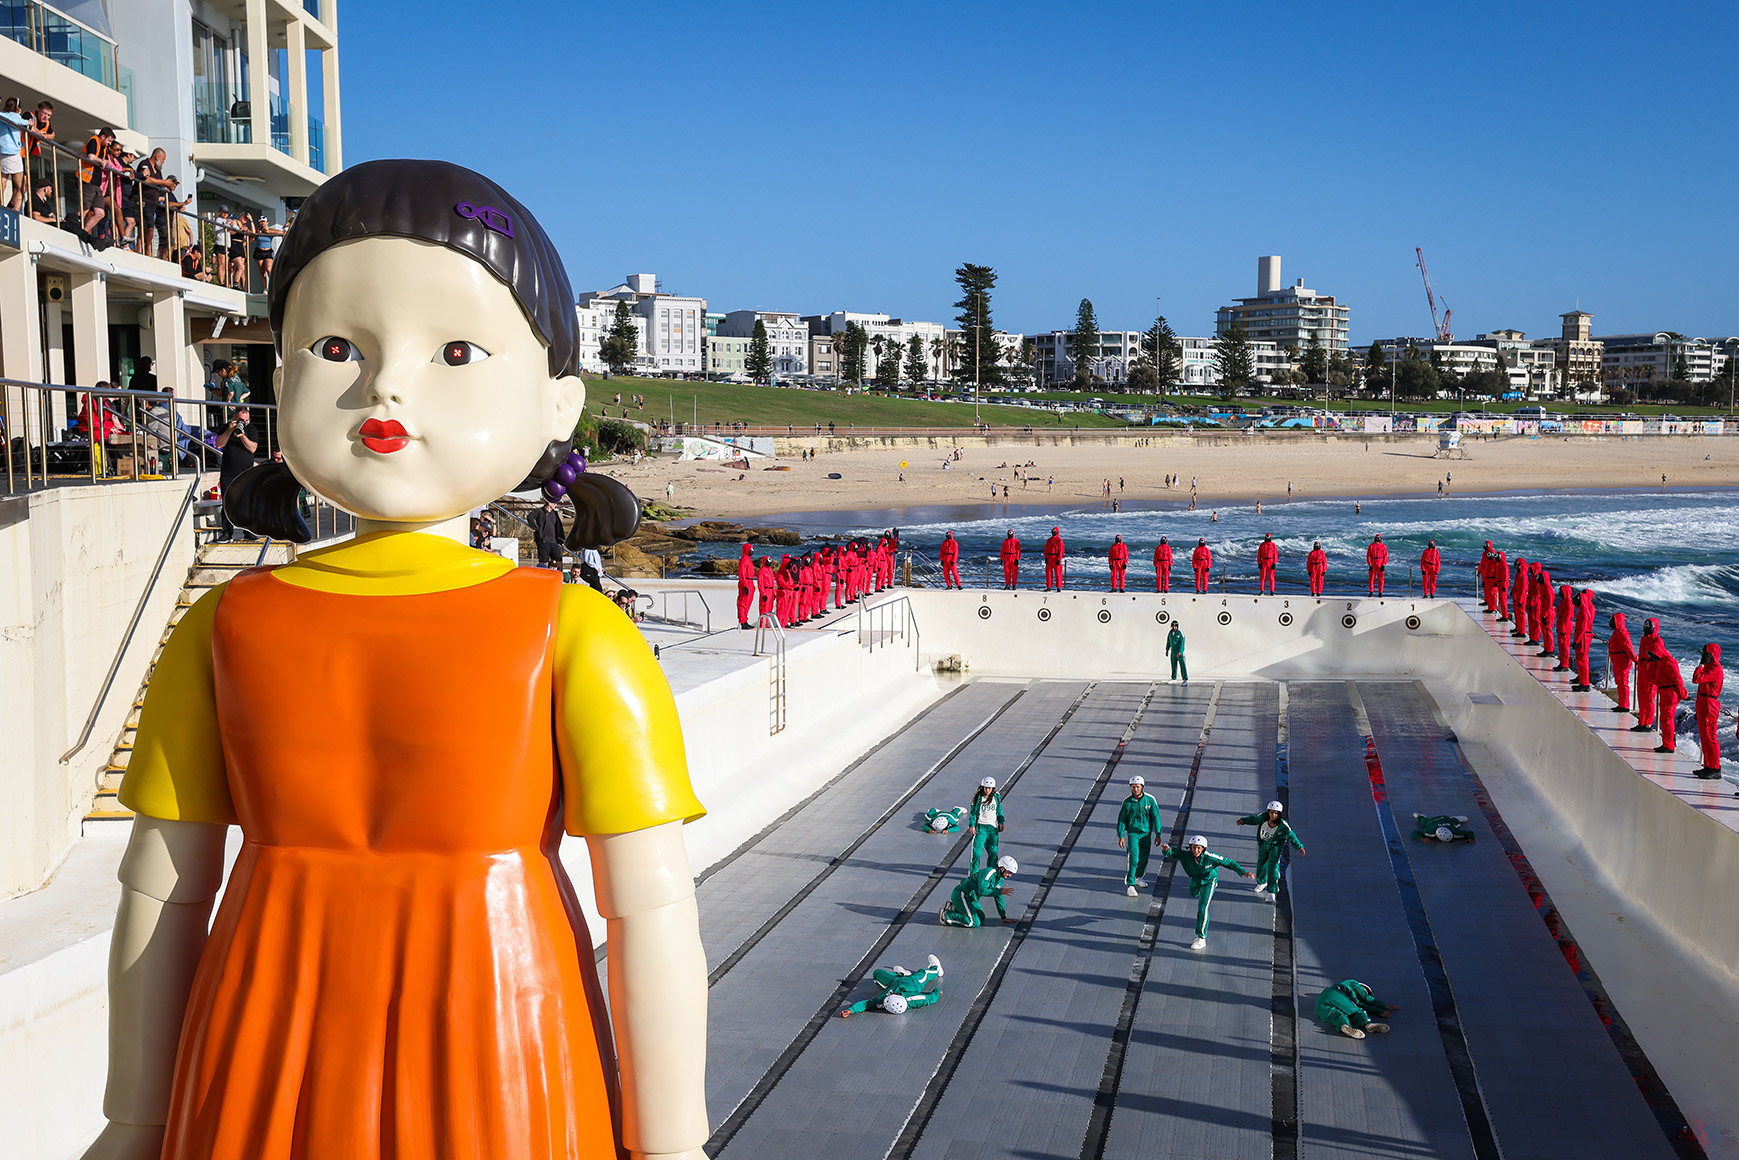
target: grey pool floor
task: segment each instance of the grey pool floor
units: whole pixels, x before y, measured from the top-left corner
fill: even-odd
[[[1180,1157],[1663,1157],[1700,1155],[1672,1103],[1607,1006],[1595,976],[1540,918],[1526,865],[1419,685],[1409,682],[1157,683],[974,681],[953,692],[703,878],[698,891],[711,982],[708,1075],[713,1157],[775,1158]],[[1234,823],[1279,795],[1309,854],[1290,859],[1285,898],[1271,904],[1229,871],[1221,876],[1205,951],[1190,950],[1196,908],[1183,873],[1155,855],[1141,895],[1127,898],[1113,826],[1134,773],[1156,797],[1168,842],[1200,832],[1215,849],[1255,869],[1254,830]],[[935,913],[970,861],[970,838],[926,831],[923,810],[964,804],[986,774],[1004,786],[1007,822],[1000,849],[1020,861],[1004,926],[987,900],[985,928],[943,928]],[[942,1001],[904,1014],[836,1018],[841,1005],[874,994],[867,976],[878,965],[920,967],[931,952],[945,965]],[[1356,1041],[1331,1032],[1311,1014],[1321,988],[1353,976],[1400,1009],[1389,1033]],[[1467,815],[1478,841],[1450,846],[1408,840],[1415,812]]]

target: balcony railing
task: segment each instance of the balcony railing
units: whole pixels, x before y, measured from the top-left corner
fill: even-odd
[[[193,91],[196,135],[195,140],[200,143],[225,144],[245,144],[251,142],[251,124],[247,115],[247,103],[227,83],[195,78]]]
[[[120,88],[116,43],[38,0],[0,0],[0,33],[20,44],[112,89]]]
[[[308,165],[321,173],[326,173],[324,158],[324,138],[323,123],[320,119],[310,116],[308,120]]]
[[[271,146],[275,149],[287,155],[292,155],[291,132],[291,108],[287,99],[280,94],[272,94],[269,101]]]

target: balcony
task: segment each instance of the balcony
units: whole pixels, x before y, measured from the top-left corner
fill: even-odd
[[[246,116],[247,104],[246,100],[238,100],[228,84],[196,78],[194,84],[195,141],[202,143],[246,144],[251,142],[251,125]]]
[[[119,90],[120,80],[115,42],[37,0],[0,0],[0,35],[109,88]]]
[[[253,129],[254,102],[237,98],[228,86],[217,83],[195,82],[196,159],[231,177],[260,182],[264,191],[279,197],[306,197],[324,179],[325,149],[323,124],[318,118],[308,117],[308,164],[295,160],[291,129],[297,111],[279,94],[268,97],[267,141],[256,140]]]

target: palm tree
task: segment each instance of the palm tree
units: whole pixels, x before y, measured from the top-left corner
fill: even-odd
[[[930,354],[937,367],[936,379],[940,381],[945,375],[945,366],[948,347],[944,337],[939,336],[932,339],[930,345]]]
[[[880,365],[882,360],[885,343],[885,339],[883,335],[878,332],[871,340],[870,344],[874,351],[876,362],[876,370],[879,371]],[[873,377],[874,372],[872,370],[869,377]]]

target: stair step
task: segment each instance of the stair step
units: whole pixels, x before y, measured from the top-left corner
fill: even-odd
[[[135,816],[130,812],[114,812],[102,814],[90,814],[83,819],[81,830],[82,836],[111,836],[124,837],[131,832]]]

